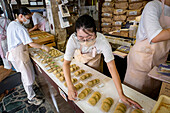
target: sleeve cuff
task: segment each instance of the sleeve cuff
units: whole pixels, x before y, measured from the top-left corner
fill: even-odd
[[[32,39],[31,40],[25,43],[22,44],[26,45],[33,42]]]
[[[64,59],[68,61],[70,61],[74,58],[69,56],[68,56],[64,55]]]
[[[112,58],[106,59],[105,60],[106,64],[107,63],[115,59],[114,56]]]

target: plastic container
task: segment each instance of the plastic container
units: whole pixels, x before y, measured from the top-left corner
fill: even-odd
[[[170,110],[170,107],[168,107],[170,104],[170,97],[163,95],[161,95],[155,105],[154,108],[153,108],[151,113],[160,113],[158,111],[162,110],[161,106],[162,107],[165,107],[163,108],[165,111],[166,107],[167,104],[167,106]],[[160,112],[163,113],[168,113],[169,111],[168,112],[164,111]]]

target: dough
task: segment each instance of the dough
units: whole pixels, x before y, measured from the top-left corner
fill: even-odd
[[[85,72],[85,70],[79,70],[74,73],[76,75],[74,76],[79,76],[81,74]]]
[[[102,102],[101,108],[103,111],[108,112],[109,111],[111,106],[106,102],[104,102],[103,104]]]
[[[77,96],[81,99],[84,99],[86,96],[87,95],[83,92],[82,92]]]
[[[131,112],[132,113],[143,113],[142,110],[138,109],[136,109]],[[165,111],[164,113],[166,113]],[[159,113],[159,112],[158,111],[158,113]]]
[[[83,86],[83,84],[81,83],[79,83],[75,85],[76,90],[78,90],[82,88]]]
[[[90,81],[86,84],[91,87],[92,87],[101,82],[100,81],[99,79],[95,79]]]
[[[102,95],[98,92],[94,92],[88,101],[90,104],[94,106],[95,104],[96,106],[96,103],[100,100],[101,96]]]
[[[96,106],[97,100],[93,97],[91,97],[88,101],[90,104],[94,106],[95,104]]]
[[[65,81],[65,77],[63,76],[62,76],[58,79],[62,82]]]
[[[62,59],[59,61],[64,62],[64,58],[60,58]]]

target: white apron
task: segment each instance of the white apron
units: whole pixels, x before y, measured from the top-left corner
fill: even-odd
[[[35,77],[35,75],[32,63],[29,56],[28,47],[27,45],[20,44],[20,45],[12,49],[12,50],[8,53],[12,55],[14,61],[11,61],[13,65],[17,72],[21,72],[21,79],[23,84],[29,86],[33,84]]]
[[[38,24],[38,29],[42,30],[43,31],[49,32],[49,24],[47,20],[45,18],[44,21],[43,21],[39,23]]]
[[[12,67],[10,62],[5,58],[6,53],[8,50],[6,35],[6,31],[5,27],[7,26],[7,19],[5,19],[5,21],[4,26],[1,26],[0,24],[0,28],[3,29],[2,34],[0,34],[0,54],[3,61],[4,67],[6,69],[11,69],[11,67]]]
[[[161,84],[161,82],[156,80],[149,77],[148,74],[154,66],[157,66],[162,63],[165,63],[168,56],[168,53],[170,49],[170,40],[160,42],[151,44],[149,43],[148,39],[145,39],[145,40],[138,42],[132,47],[128,56],[127,62],[128,64],[126,73],[124,83],[125,84],[150,97],[155,98],[158,96],[160,90]],[[165,16],[164,13],[164,1],[163,1],[162,12],[160,19],[160,24],[163,29],[170,28],[170,17]]]
[[[101,54],[97,54],[97,52],[96,47],[93,47],[92,51],[87,53],[82,53],[81,51],[82,47],[80,44],[80,49],[77,49],[75,52],[74,58],[79,62],[83,63],[89,66],[90,67],[91,67],[99,71],[100,71],[100,64],[101,58]]]

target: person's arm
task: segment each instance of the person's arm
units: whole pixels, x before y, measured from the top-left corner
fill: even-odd
[[[29,29],[29,32],[33,31],[38,29],[38,24],[33,27],[34,28]]]
[[[151,40],[151,42],[155,43],[163,41],[170,40],[170,28],[168,29],[164,29],[155,37]]]
[[[64,74],[66,81],[68,89],[68,98],[71,100],[75,100],[75,99],[77,96],[77,92],[71,80],[70,67],[70,65],[71,61],[64,60],[63,68]]]
[[[30,45],[30,46],[34,48],[39,48],[43,49],[48,52],[49,50],[50,52],[50,48],[47,46],[39,44],[32,42],[28,44]]]
[[[120,99],[124,102],[129,105],[134,105],[139,108],[142,108],[138,103],[132,100],[124,95],[122,87],[120,78],[116,68],[115,61],[113,60],[109,62],[108,61],[107,65],[110,72],[115,85],[119,95]]]

